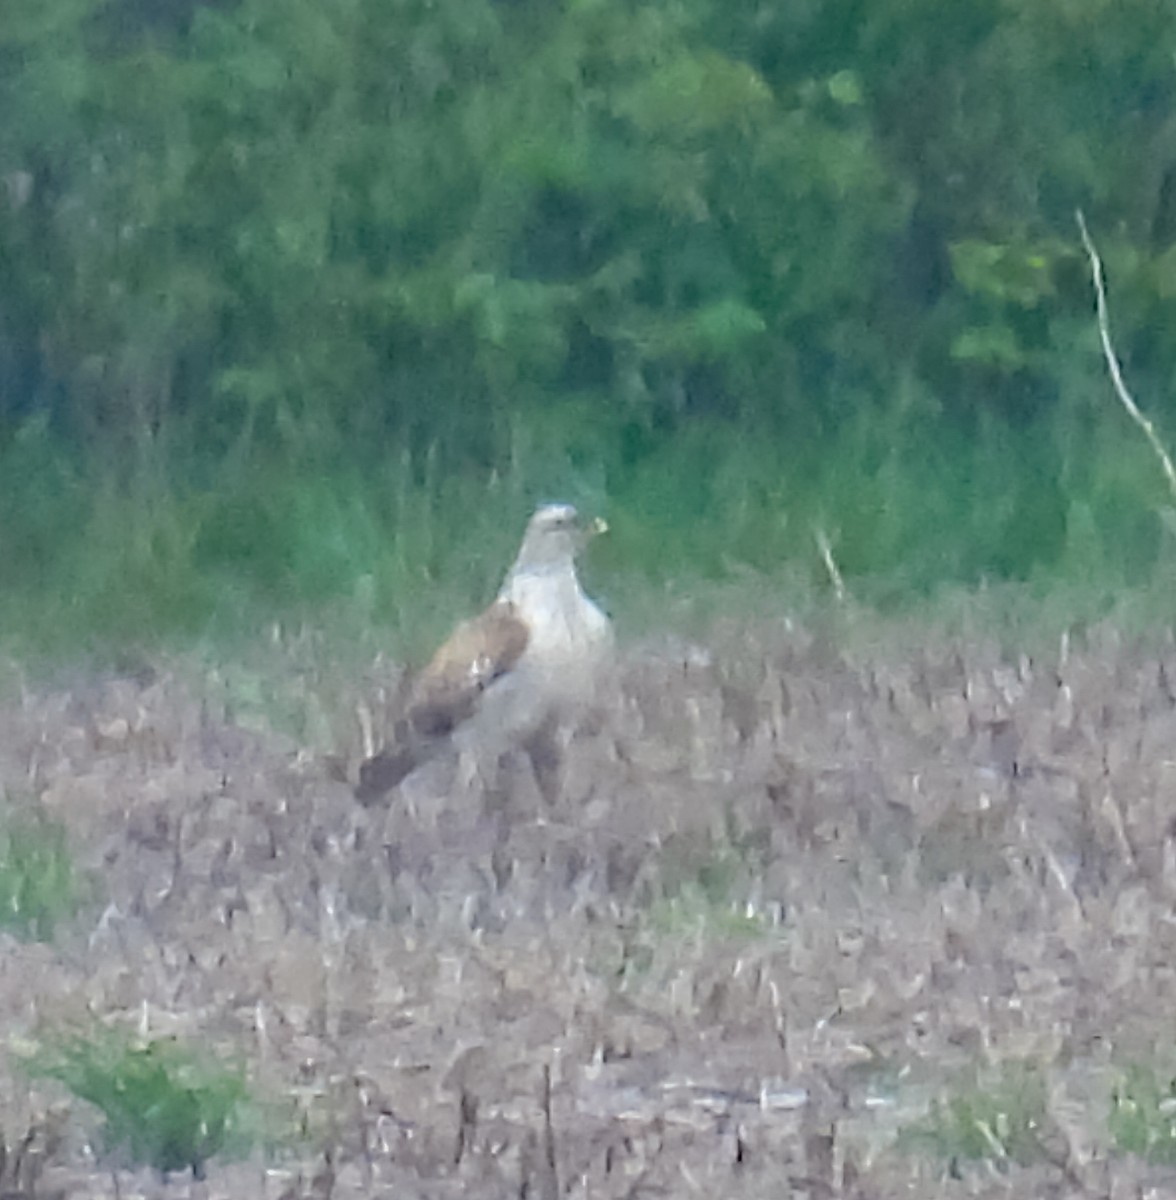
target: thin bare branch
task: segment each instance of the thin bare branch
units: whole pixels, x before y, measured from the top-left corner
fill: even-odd
[[[1170,456],[1161,442],[1150,419],[1140,410],[1125,384],[1118,358],[1111,339],[1102,261],[1088,230],[1083,211],[1078,209],[1076,216],[1083,244],[1090,262],[1096,297],[1098,324],[1104,355],[1116,394],[1131,418],[1143,432],[1161,464],[1171,492],[1176,500],[1176,469]]]

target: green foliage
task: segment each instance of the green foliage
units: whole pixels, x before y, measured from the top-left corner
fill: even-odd
[[[990,1078],[978,1079],[969,1085],[961,1086],[944,1098],[933,1102],[926,1120],[904,1131],[903,1143],[951,1161],[984,1161],[1003,1168],[1011,1163],[1024,1166],[1049,1160],[1044,1138],[1048,1125],[1045,1082],[1039,1069],[1029,1063],[1008,1063]]]
[[[1176,1162],[1176,1080],[1161,1077],[1153,1067],[1140,1065],[1128,1070],[1114,1090],[1109,1121],[1111,1138],[1119,1150],[1141,1156],[1151,1162],[1169,1164]]]
[[[864,311],[861,269],[871,242],[902,218],[901,193],[871,145],[855,75],[842,69],[827,86],[773,88],[754,66],[707,43],[708,6],[577,4],[558,15],[464,0],[438,5],[298,4],[279,19],[259,0],[224,10],[198,4],[186,39],[110,41],[98,20],[99,0],[61,0],[54,28],[29,21],[10,89],[12,120],[0,159],[29,174],[29,193],[8,211],[3,241],[26,293],[5,317],[24,341],[36,334],[72,425],[88,434],[113,432],[139,449],[163,436],[243,452],[256,443],[288,450],[355,436],[417,436],[422,429],[459,457],[479,441],[501,458],[503,415],[539,403],[535,388],[610,390],[645,409],[674,411],[697,365],[729,373],[738,355],[834,298]],[[24,135],[36,79],[63,62],[65,34],[76,86],[61,89],[53,119],[69,133],[57,160],[40,168],[45,138]],[[828,271],[831,254],[854,263],[850,278]]]
[[[685,837],[667,844],[661,853],[656,890],[648,916],[649,935],[654,942],[686,936],[707,940],[762,937],[776,928],[776,906],[759,904],[754,898],[760,893],[756,882],[763,874],[763,848],[756,833],[737,831],[729,813],[722,834],[703,838]]]
[[[0,925],[27,940],[50,941],[59,923],[71,917],[79,902],[79,889],[63,826],[42,814],[18,811],[16,805],[9,803],[0,825]]]
[[[772,916],[720,892],[714,875],[704,872],[698,883],[686,883],[672,896],[659,901],[650,912],[650,936],[654,943],[664,942],[666,938],[696,937],[729,943],[737,939],[756,939],[770,934],[775,926]],[[715,870],[722,870],[722,865],[716,865]]]
[[[965,12],[925,0],[881,0],[847,16],[843,5],[584,0],[557,7],[478,0],[378,1],[186,3],[143,23],[128,0],[8,0],[0,30],[0,460],[5,629],[40,626],[40,640],[117,637],[164,628],[199,633],[232,607],[331,601],[357,589],[405,613],[449,541],[462,592],[487,582],[463,557],[539,494],[607,498],[624,521],[615,561],[659,579],[812,561],[812,529],[822,528],[853,585],[887,574],[893,594],[950,580],[1026,578],[1091,560],[1131,583],[1148,579],[1164,556],[1154,464],[1120,433],[1093,330],[1087,266],[1075,243],[1073,208],[1085,208],[1106,260],[1123,358],[1163,433],[1176,367],[1172,257],[1176,243],[1176,147],[1171,134],[1176,9],[1153,0],[1131,0],[1123,20],[1106,23],[1102,0],[975,4]],[[469,521],[502,479],[498,520]]]
[[[93,1038],[74,1037],[58,1049],[42,1051],[27,1064],[34,1074],[59,1080],[77,1096],[93,1105],[103,1114],[105,1148],[121,1165],[150,1167],[163,1174],[191,1168],[196,1179],[203,1179],[208,1161],[219,1154],[243,1152],[243,1118],[248,1094],[242,1074],[213,1064],[169,1039],[141,1044],[109,1031]]]
[[[199,459],[131,488],[118,488],[75,469],[32,435],[0,458],[0,505],[18,514],[0,527],[6,586],[0,592],[2,646],[20,657],[152,647],[162,639],[219,638],[310,618],[416,659],[459,617],[492,595],[530,506],[555,495],[608,515],[613,532],[594,546],[587,570],[591,585],[629,629],[665,620],[667,596],[705,598],[715,587],[740,581],[751,604],[781,605],[830,587],[815,537],[823,531],[856,598],[877,603],[908,603],[950,581],[1053,580],[1111,599],[1154,582],[1162,594],[1174,563],[1165,520],[1169,501],[1158,465],[1124,416],[1091,400],[1087,431],[1062,437],[1045,421],[1015,433],[991,418],[967,438],[945,418],[916,404],[900,419],[859,418],[835,437],[777,445],[770,437],[744,438],[717,420],[695,422],[669,441],[612,449],[591,422],[534,421],[513,437],[515,465],[506,471],[446,472],[437,454],[406,455],[382,465],[299,471],[275,462],[236,473]]]

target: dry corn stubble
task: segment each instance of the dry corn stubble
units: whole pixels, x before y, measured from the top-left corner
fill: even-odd
[[[972,1195],[980,1175],[944,1183],[945,1164],[977,1152],[999,1173],[1002,1196],[1163,1176],[1118,1152],[1109,1115],[1120,1073],[1169,1058],[1176,850],[1169,808],[1176,740],[1176,651],[1169,637],[1138,643],[1107,634],[1041,658],[921,629],[919,638],[863,636],[842,647],[820,634],[748,627],[718,631],[711,645],[631,647],[610,714],[573,743],[560,795],[549,804],[516,763],[492,793],[448,794],[448,765],[437,762],[381,809],[362,809],[320,760],[256,718],[243,730],[222,690],[201,684],[184,663],[162,664],[151,681],[97,680],[70,693],[30,693],[4,713],[3,760],[67,829],[81,871],[99,870],[104,894],[52,947],[8,947],[0,997],[12,1029],[35,1036],[63,1019],[51,997],[74,989],[90,1016],[243,1056],[255,1091],[273,1099],[286,1125],[265,1186],[276,1194],[500,1195],[780,1194],[781,1181],[835,1195]],[[77,1135],[58,1145],[42,1176],[100,1195],[110,1182]],[[348,688],[317,664],[342,731],[359,704],[378,712],[378,678]],[[1045,1096],[1032,1129],[1005,1102],[1002,1081],[1031,1068]],[[936,1100],[960,1118],[914,1154],[896,1139]],[[248,1165],[209,1164],[216,1194],[256,1196],[263,1155]],[[0,1097],[12,1128],[42,1099],[20,1084]],[[304,695],[307,672],[274,656],[271,686]]]

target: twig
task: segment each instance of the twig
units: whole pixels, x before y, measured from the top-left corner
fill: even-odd
[[[1120,364],[1111,339],[1102,261],[1088,231],[1083,212],[1080,208],[1075,213],[1084,247],[1089,258],[1096,295],[1098,325],[1104,355],[1116,394],[1131,418],[1143,432],[1160,462],[1172,494],[1176,499],[1176,467],[1160,440],[1150,419],[1142,413],[1126,386],[1122,376]]]
[[[845,602],[847,593],[842,576],[834,558],[829,540],[823,529],[818,528],[813,532],[821,556],[832,583],[837,601],[841,604]]]
[[[361,701],[356,704],[356,715],[360,727],[362,755],[364,759],[370,759],[376,752],[374,732],[374,724],[371,711],[365,703]]]
[[[557,1152],[554,1128],[552,1118],[552,1091],[551,1068],[549,1063],[544,1065],[541,1099],[544,1123],[544,1148],[540,1189],[540,1196],[545,1200],[557,1200],[561,1193],[557,1161]]]

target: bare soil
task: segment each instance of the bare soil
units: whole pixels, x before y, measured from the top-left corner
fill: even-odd
[[[111,1168],[97,1150],[95,1113],[9,1062],[0,1090],[0,1125],[11,1152],[30,1131],[24,1166],[9,1195],[125,1196],[294,1197],[864,1197],[1176,1195],[1176,1170],[1141,1163],[1111,1143],[1107,1122],[1115,1083],[1130,1065],[1176,1066],[1176,650],[1169,636],[1134,642],[1107,628],[1034,657],[976,639],[878,626],[848,641],[795,628],[718,628],[705,643],[630,646],[609,711],[573,741],[556,797],[543,796],[525,761],[507,762],[494,786],[462,785],[443,759],[414,775],[382,807],[359,807],[329,751],[355,766],[364,712],[383,726],[397,671],[384,663],[353,676],[311,641],[259,651],[259,666],[157,660],[129,672],[24,689],[0,709],[0,780],[15,804],[37,804],[64,823],[94,898],[51,946],[0,936],[0,1007],[10,1047],[97,1022],[173,1037],[246,1065],[253,1090],[289,1136],[243,1163],[211,1162],[207,1182]],[[1048,1097],[1032,1155],[1012,1155],[998,1119],[987,1161],[962,1162],[951,1144],[911,1146],[897,1136],[940,1097],[976,1089],[1017,1063],[1039,1070]]]

